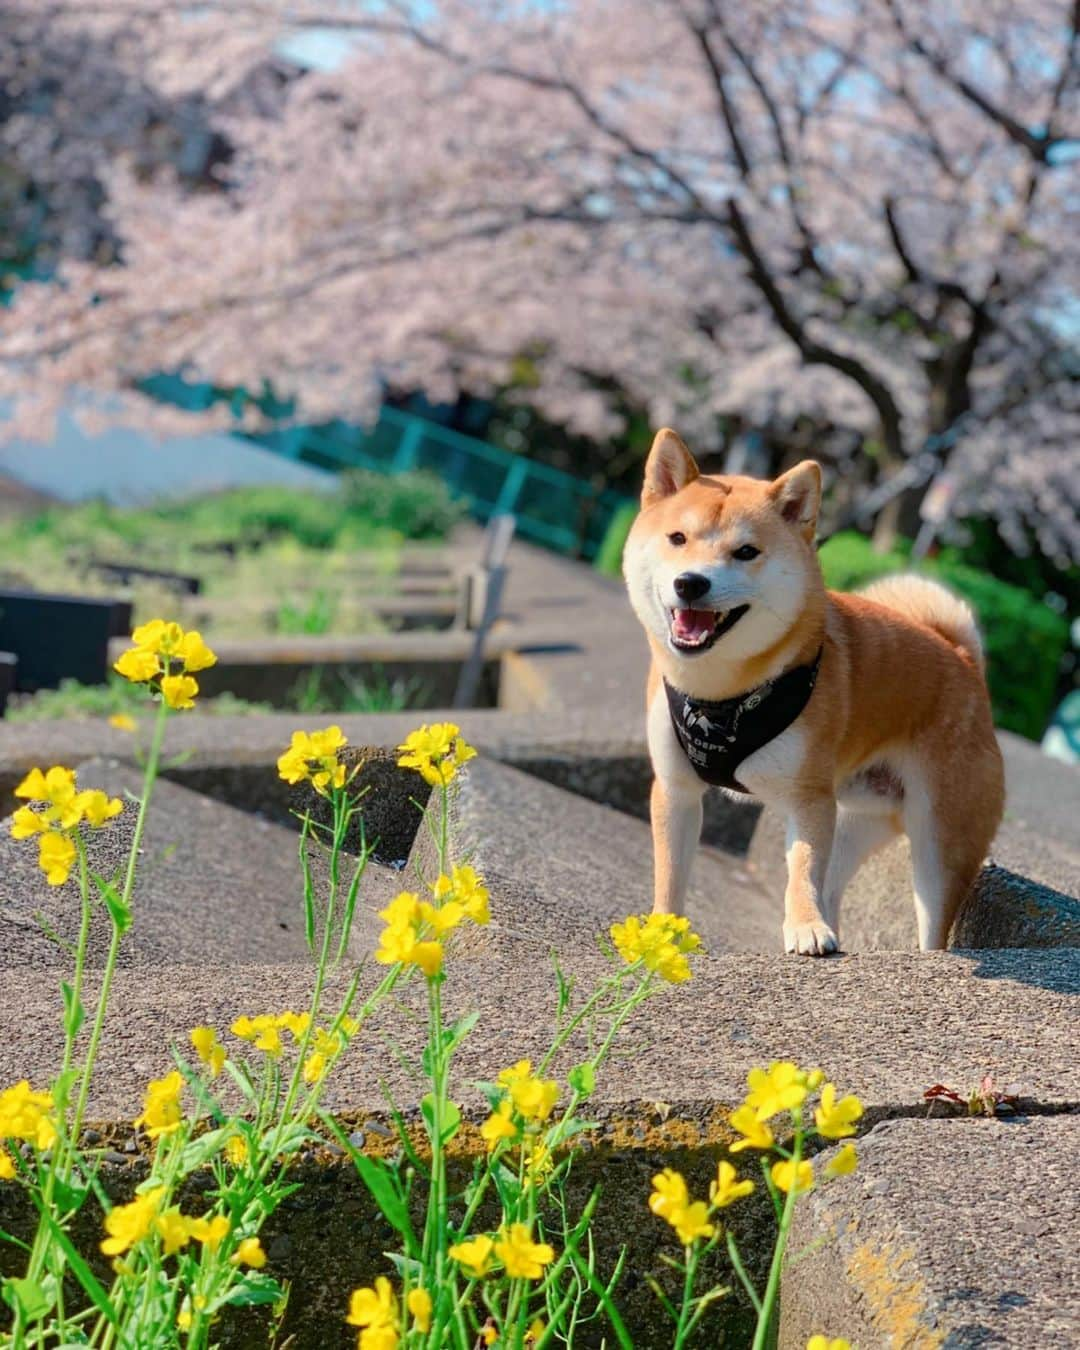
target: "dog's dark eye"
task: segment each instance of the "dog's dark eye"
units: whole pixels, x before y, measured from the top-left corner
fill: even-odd
[[[684,533],[677,531],[668,535],[668,539],[671,544],[675,546],[681,546],[686,544],[687,540]]]
[[[735,550],[732,555],[733,559],[741,561],[747,561],[756,557],[760,554],[760,550],[753,545],[747,544]]]

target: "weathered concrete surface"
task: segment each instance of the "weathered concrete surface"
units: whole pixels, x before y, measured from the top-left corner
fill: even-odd
[[[668,989],[641,1009],[622,1039],[634,1054],[614,1061],[599,1078],[597,1107],[634,1114],[639,1103],[662,1101],[698,1124],[682,1136],[687,1145],[709,1142],[708,1120],[743,1097],[747,1069],[780,1057],[823,1066],[844,1090],[860,1094],[872,1116],[922,1110],[922,1092],[939,1081],[964,1089],[989,1071],[998,1082],[1019,1084],[1022,1097],[1045,1111],[1080,1107],[1080,1062],[1075,1054],[1076,993],[1080,991],[1080,951],[1029,952],[1005,949],[972,954],[865,953],[819,961],[744,953],[702,958],[689,985]],[[310,996],[310,969],[297,965],[135,967],[119,972],[90,1110],[98,1119],[133,1119],[147,1078],[168,1064],[168,1042],[185,1039],[191,1027],[207,1021],[225,1029],[238,1014],[303,1007]],[[610,966],[555,914],[540,917],[532,933],[497,931],[487,952],[450,957],[444,999],[451,1016],[476,1008],[481,1021],[458,1054],[456,1089],[464,1106],[480,1107],[481,1097],[467,1085],[522,1057],[537,1058],[551,1041],[556,988],[547,954],[557,942],[562,969],[576,979],[580,998]],[[385,1047],[384,1032],[408,1055],[419,1054],[420,1028],[401,1009],[420,1006],[423,992],[415,980],[356,1043],[329,1087],[328,1101],[336,1110],[381,1111],[381,1081],[406,1105],[415,1099],[415,1079]],[[24,970],[0,992],[0,1082],[29,1073],[44,1079],[57,1065],[60,1048],[56,973]],[[509,897],[497,890],[492,907],[501,925]],[[577,1061],[582,1045],[570,1044],[563,1067]],[[331,983],[331,998],[347,984],[348,970]]]
[[[300,882],[296,831],[162,780],[156,785],[143,839],[133,899],[137,920],[121,949],[122,963],[153,966],[189,963],[227,966],[308,959],[299,904]],[[5,823],[0,828],[0,968],[70,968],[70,959],[43,931],[34,918],[36,912],[66,941],[75,942],[80,924],[76,878],[60,888],[48,886],[38,866],[35,841],[12,840]],[[107,879],[123,875],[138,809],[129,799],[121,816],[101,830],[88,832],[90,870]],[[102,788],[119,797],[141,790],[141,774],[130,765],[95,759],[78,766],[80,786]],[[103,908],[95,904],[87,958],[92,966],[103,962],[111,929]],[[396,874],[373,864],[364,890],[370,907],[379,907],[396,886]],[[359,932],[379,926],[366,910],[359,915]],[[324,873],[316,856],[316,873]]]
[[[527,882],[528,903],[512,900],[500,906],[499,924],[516,932],[540,931],[548,941],[575,932],[589,939],[629,913],[646,913],[652,908],[652,853],[649,826],[618,811],[575,796],[516,769],[480,757],[464,777],[455,808],[454,836],[484,874],[514,892],[515,883]],[[686,911],[710,950],[782,951],[780,907],[766,899],[739,856],[704,847],[695,865]],[[418,862],[429,871],[433,868],[428,836],[424,831],[417,837]]]
[[[943,1350],[992,1345],[1068,1350],[1080,1344],[1080,1272],[1076,1260],[1076,1160],[1080,1153],[1080,1116],[1054,1118],[883,1121],[858,1143],[859,1166],[855,1174],[833,1182],[801,1201],[792,1233],[792,1251],[807,1253],[787,1271],[781,1297],[780,1350],[803,1350],[810,1334],[843,1335],[861,1350]]]

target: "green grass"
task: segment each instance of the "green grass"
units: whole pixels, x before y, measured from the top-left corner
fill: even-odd
[[[398,712],[425,706],[430,691],[420,678],[389,678],[377,668],[366,680],[339,673],[331,677],[317,667],[299,681],[282,709],[265,702],[246,700],[227,691],[212,697],[201,697],[196,705],[199,713],[210,715],[249,715],[286,711],[307,715]],[[13,724],[69,719],[86,720],[122,714],[134,715],[147,713],[146,690],[114,674],[106,685],[84,685],[68,678],[57,688],[10,698],[4,720]]]
[[[445,541],[465,510],[434,474],[412,473],[390,476],[356,472],[343,475],[333,492],[306,492],[270,486],[228,491],[137,509],[119,508],[97,501],[0,520],[0,586],[79,595],[128,595],[134,601],[136,623],[168,612],[189,627],[205,627],[216,636],[371,632],[383,628],[363,598],[397,574],[404,544]],[[198,577],[203,586],[199,598],[179,594],[162,581],[136,577],[127,588],[93,565],[101,562],[138,565]]]
[[[69,719],[81,720],[109,717],[116,714],[138,715],[147,713],[147,701],[145,689],[117,675],[111,675],[106,685],[84,685],[73,679],[62,680],[59,688],[42,690],[29,695],[17,695],[9,701],[4,720],[12,724]],[[197,706],[201,712],[220,715],[253,714],[274,711],[269,704],[249,701],[226,692],[212,698],[200,699]]]

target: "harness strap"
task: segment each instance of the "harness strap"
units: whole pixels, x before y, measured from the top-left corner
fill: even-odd
[[[718,701],[702,700],[674,689],[665,679],[664,684],[675,734],[696,773],[707,783],[742,793],[750,792],[736,777],[737,769],[748,757],[778,736],[791,725],[806,707],[815,685],[823,653],[822,646],[812,663],[795,668],[745,694]]]

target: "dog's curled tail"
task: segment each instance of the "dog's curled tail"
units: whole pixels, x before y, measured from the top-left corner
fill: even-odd
[[[861,591],[864,596],[914,621],[926,625],[969,655],[979,670],[984,670],[984,653],[974,614],[968,605],[942,584],[910,573],[880,579]]]

